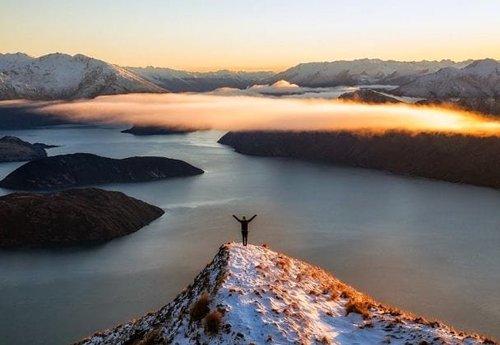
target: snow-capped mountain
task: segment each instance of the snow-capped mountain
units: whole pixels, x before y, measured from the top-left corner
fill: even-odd
[[[258,84],[265,79],[270,77],[275,73],[269,72],[236,72],[224,70],[213,72],[193,72],[183,71],[166,68],[148,67],[144,68],[136,67],[126,67],[126,69],[147,80],[155,84],[174,92],[201,92],[212,91],[218,88],[227,87],[243,89],[254,84]]]
[[[141,318],[98,333],[80,342],[79,344],[234,344],[475,344],[495,342],[479,336],[459,333],[439,322],[431,322],[379,303],[352,288],[321,269],[263,247],[250,245],[246,247],[239,244],[230,243],[222,246],[214,259],[177,298],[157,312],[149,313]]]
[[[147,92],[204,92],[226,87],[242,89],[250,88],[254,85],[274,84],[285,81],[291,85],[313,88],[320,87],[359,85],[392,85],[401,86],[391,93],[403,96],[437,99],[459,98],[476,101],[485,99],[497,105],[500,93],[499,61],[489,59],[473,61],[455,62],[450,60],[410,62],[388,61],[372,59],[310,63],[304,63],[277,74],[270,72],[234,72],[225,70],[214,72],[190,72],[166,68],[146,67],[122,67],[79,54],[72,56],[66,54],[56,53],[36,58],[20,53],[14,54],[0,54],[0,100],[25,98],[23,99],[42,100],[91,98],[101,95]],[[473,106],[469,108],[482,110],[478,106]],[[485,112],[492,113],[490,105]]]
[[[433,73],[418,77],[413,81],[402,86],[395,90],[394,93],[407,96],[435,99],[468,98],[500,98],[500,62],[492,59],[476,60],[463,68],[450,67],[444,68]]]
[[[289,69],[274,76],[269,82],[274,82],[280,80],[286,80],[299,86],[320,87],[347,85],[376,84],[395,85],[400,85],[412,80],[418,76],[434,72],[442,68],[449,67],[462,67],[467,65],[471,61],[455,62],[450,60],[432,61],[404,62],[391,60],[387,61],[378,59],[357,59],[359,60],[325,62],[303,63]]]
[[[16,54],[0,54],[0,99],[14,99],[18,98],[33,99],[65,99],[88,98],[103,95],[137,92],[165,92],[166,90],[118,66],[79,54],[74,56],[58,53],[46,55],[35,59],[25,54],[18,53]]]

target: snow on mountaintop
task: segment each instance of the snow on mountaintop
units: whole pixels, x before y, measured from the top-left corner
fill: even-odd
[[[488,76],[492,74],[500,75],[500,62],[496,60],[492,59],[485,59],[481,60],[477,60],[468,65],[462,69],[463,72],[469,74],[474,74],[480,76]]]
[[[435,99],[466,98],[500,98],[500,62],[492,59],[476,60],[463,68],[455,68],[451,67],[441,69],[433,73],[416,78],[415,80],[400,87],[394,91],[395,94],[413,97],[419,97]]]
[[[302,87],[312,88],[363,85],[390,85],[401,86],[397,91],[399,95],[422,98],[479,97],[498,97],[500,87],[498,62],[491,59],[475,61],[454,62],[450,60],[406,62],[375,59],[364,59],[345,61],[303,63],[277,74],[269,72],[236,72],[225,70],[210,72],[190,72],[166,68],[146,67],[121,67],[80,54],[72,56],[60,53],[55,53],[35,58],[22,53],[0,54],[0,100],[23,98],[37,100],[92,98],[100,95],[121,94],[139,92],[205,92],[223,88],[247,89],[264,85],[260,91],[268,89],[270,94],[279,88],[278,94],[285,93],[295,94],[299,88],[285,92],[285,88],[277,86],[285,82]]]
[[[277,74],[270,82],[272,82],[283,79],[301,86],[309,86],[313,87],[364,84],[384,84],[388,85],[393,84],[401,85],[402,82],[406,82],[417,76],[433,72],[445,67],[464,67],[471,61],[455,62],[450,60],[405,62],[392,60],[368,59],[359,59],[350,61],[343,60],[328,62],[322,62],[302,63],[283,72]]]
[[[105,94],[114,94],[134,92],[165,92],[166,90],[118,66],[79,54],[73,56],[60,53],[49,54],[38,58],[34,58],[24,54],[0,54],[0,91],[5,89],[9,92],[0,92],[0,99],[24,98],[31,99],[52,99],[89,98]]]
[[[259,246],[250,245],[246,247],[234,242],[222,246],[215,258],[195,279],[194,283],[188,287],[169,304],[158,311],[112,329],[100,332],[84,340],[79,344],[262,344],[467,344],[494,343],[478,336],[459,333],[438,322],[431,322],[380,304],[363,294],[358,292],[321,269],[301,261]]]
[[[148,67],[144,68],[138,67],[126,67],[126,69],[136,74],[149,81],[175,92],[196,91],[200,92],[211,91],[222,87],[245,88],[272,76],[272,72],[247,72],[223,70],[212,72],[193,72],[177,70],[168,68]]]

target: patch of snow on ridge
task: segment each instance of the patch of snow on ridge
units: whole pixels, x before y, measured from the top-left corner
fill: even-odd
[[[94,335],[82,341],[81,344],[130,344],[134,343],[161,344],[363,344],[461,344],[480,344],[486,340],[478,336],[459,333],[438,322],[430,322],[395,309],[382,305],[338,280],[330,274],[317,267],[259,246],[230,243],[222,246],[215,258],[175,300],[157,312],[148,314],[140,319]],[[204,330],[206,318],[201,321],[194,320],[189,313],[204,292],[208,294],[210,311],[219,311],[221,315],[220,325],[217,334],[207,334]]]
[[[0,54],[0,73],[4,76],[0,80],[0,99],[14,99],[18,98],[51,100],[57,99],[91,98],[99,95],[138,92],[165,92],[168,91],[120,67],[79,54],[73,56],[59,53],[54,53],[37,58],[33,58],[23,54]],[[7,90],[2,92],[3,88]]]

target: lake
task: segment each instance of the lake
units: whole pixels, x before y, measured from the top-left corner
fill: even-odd
[[[205,170],[204,175],[147,183],[103,185],[99,187],[120,191],[163,208],[165,215],[140,231],[98,246],[78,248],[0,251],[0,339],[7,344],[64,344],[159,308],[175,297],[213,257],[223,242],[240,239],[239,226],[230,215],[259,215],[250,227],[249,243],[268,243],[271,248],[321,266],[349,284],[381,301],[428,317],[442,320],[458,329],[469,330],[500,337],[500,191],[491,189],[394,175],[372,170],[341,167],[284,159],[251,157],[238,154],[216,142],[224,133],[213,130],[182,135],[137,137],[119,132],[123,127],[67,127],[2,132],[1,135],[15,135],[26,141],[62,145],[48,151],[49,155],[79,152],[88,152],[116,158],[138,155],[156,155],[182,159]],[[1,178],[23,163],[0,163]],[[0,189],[1,196],[9,190]]]

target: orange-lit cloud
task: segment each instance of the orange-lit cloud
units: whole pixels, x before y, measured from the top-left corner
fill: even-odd
[[[483,118],[471,113],[445,108],[417,106],[406,104],[384,105],[372,105],[344,102],[337,100],[273,98],[238,95],[230,96],[203,94],[130,94],[128,95],[104,96],[89,100],[67,102],[37,103],[40,112],[64,115],[73,119],[121,123],[168,126],[178,126],[192,128],[209,128],[223,130],[342,130],[365,131],[404,130],[413,131],[432,131],[488,135],[500,135],[500,122]]]

